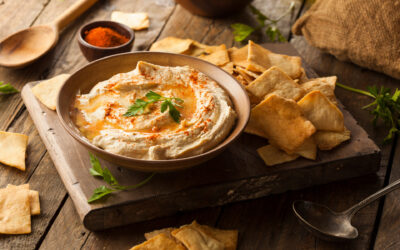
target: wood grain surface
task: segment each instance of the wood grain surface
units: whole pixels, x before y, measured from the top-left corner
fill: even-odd
[[[17,184],[27,182],[40,191],[42,199],[46,199],[46,216],[34,217],[32,222],[35,227],[33,234],[22,236],[0,236],[0,249],[126,249],[144,240],[143,233],[154,229],[187,223],[194,219],[198,219],[200,223],[228,229],[239,228],[239,249],[397,249],[400,243],[398,235],[399,226],[396,219],[400,205],[395,193],[361,210],[353,219],[353,224],[359,228],[360,237],[354,241],[338,243],[320,241],[301,227],[291,212],[291,203],[297,199],[306,199],[326,204],[336,210],[343,210],[364,198],[392,180],[399,177],[398,148],[397,137],[394,143],[382,145],[386,129],[380,123],[376,129],[371,125],[371,117],[367,110],[361,110],[362,106],[370,102],[370,98],[354,94],[338,88],[335,93],[345,106],[381,149],[382,156],[381,167],[377,174],[281,194],[248,201],[239,202],[222,206],[181,213],[177,215],[95,233],[90,232],[84,229],[48,154],[22,102],[20,95],[0,95],[0,129],[25,133],[30,136],[28,148],[27,167],[26,173],[0,164],[0,187],[10,183]],[[238,21],[253,25],[257,22],[247,9],[230,17],[219,19],[210,19],[194,16],[171,0],[108,0],[99,2],[64,31],[56,47],[40,60],[28,68],[17,70],[0,69],[0,81],[8,82],[20,89],[28,82],[45,79],[60,73],[71,73],[87,63],[80,53],[76,40],[76,32],[83,24],[94,20],[109,19],[112,10],[136,11],[145,11],[149,13],[151,24],[149,30],[137,32],[134,50],[147,50],[154,41],[166,36],[177,36],[195,39],[208,44],[224,43],[229,46],[235,44],[229,25]],[[310,7],[314,0],[295,0],[295,11],[282,19],[278,26],[290,43],[298,50],[308,64],[321,76],[337,75],[341,83],[360,88],[372,85],[384,85],[393,89],[400,86],[400,81],[392,79],[384,75],[360,68],[350,63],[339,62],[333,57],[322,53],[318,50],[309,46],[303,38],[293,37],[289,30],[294,21]],[[0,39],[20,29],[53,20],[69,7],[76,0],[28,0],[24,1],[0,0]],[[270,17],[279,17],[287,8],[292,0],[254,0],[254,4]],[[258,43],[269,42],[261,31],[251,36],[253,40]]]

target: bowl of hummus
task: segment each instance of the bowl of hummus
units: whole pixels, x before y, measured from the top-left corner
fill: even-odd
[[[219,154],[242,133],[248,121],[250,112],[250,103],[245,90],[230,74],[210,63],[190,56],[158,52],[135,52],[112,56],[92,62],[71,75],[60,91],[57,106],[58,115],[63,126],[72,137],[94,154],[106,160],[134,170],[160,172],[174,171],[203,163]]]

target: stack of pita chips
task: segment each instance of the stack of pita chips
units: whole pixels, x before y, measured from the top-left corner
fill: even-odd
[[[39,195],[38,191],[30,190],[29,188],[29,184],[26,184],[18,186],[11,185],[9,184],[6,188],[0,189],[0,234],[27,234],[31,232],[31,215],[40,215],[40,208]]]
[[[290,56],[274,53],[251,41],[245,46],[241,48],[234,47],[226,49],[225,45],[213,46],[204,45],[192,40],[168,37],[153,44],[150,51],[163,51],[184,54],[198,57],[208,61],[222,68],[235,77],[246,89],[250,99],[252,107],[250,120],[245,132],[266,138],[270,144],[260,148],[257,151],[267,165],[270,166],[294,160],[300,156],[308,159],[315,160],[317,155],[317,148],[321,150],[329,150],[350,139],[350,131],[345,128],[343,115],[338,107],[334,92],[336,81],[336,76],[308,79],[302,66],[300,57]]]
[[[145,234],[146,241],[138,245],[131,248],[131,250],[160,249],[158,250],[199,250],[203,249],[216,250],[235,250],[237,245],[237,240],[238,234],[237,230],[223,230],[210,227],[205,225],[200,225],[195,221],[190,224],[182,226],[179,228],[167,228],[153,231]]]

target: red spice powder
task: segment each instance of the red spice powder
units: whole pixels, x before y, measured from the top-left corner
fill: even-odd
[[[101,47],[114,47],[119,46],[129,41],[129,38],[125,36],[110,28],[104,27],[97,27],[85,32],[85,41],[94,46]]]

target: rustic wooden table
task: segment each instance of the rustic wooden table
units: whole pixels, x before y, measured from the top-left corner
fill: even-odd
[[[39,191],[41,198],[42,214],[32,220],[32,231],[31,235],[8,236],[0,235],[0,249],[126,249],[144,240],[143,233],[155,229],[189,223],[195,219],[202,223],[222,228],[239,230],[239,249],[389,249],[400,249],[400,226],[400,196],[395,192],[361,210],[352,221],[359,230],[360,235],[358,239],[342,243],[332,243],[319,240],[302,228],[296,220],[291,210],[291,203],[297,199],[306,199],[326,204],[336,210],[342,210],[359,201],[368,195],[400,177],[400,148],[397,144],[397,139],[391,144],[381,145],[386,132],[383,127],[374,128],[371,123],[371,116],[360,108],[371,100],[367,97],[352,94],[341,89],[337,89],[336,93],[338,97],[361,125],[382,149],[381,169],[375,174],[306,189],[228,205],[177,214],[174,216],[100,232],[91,232],[84,228],[41,140],[19,94],[6,96],[0,94],[0,129],[29,135],[27,170],[23,172],[6,166],[0,168],[0,187],[10,183],[16,184],[29,182],[32,188]],[[230,27],[231,23],[239,21],[249,23],[256,22],[248,10],[224,19],[210,19],[194,16],[171,0],[108,0],[99,2],[62,33],[58,44],[51,52],[29,67],[17,70],[0,68],[0,81],[11,83],[20,89],[28,82],[48,78],[61,73],[71,73],[87,63],[79,50],[76,37],[79,27],[92,20],[110,19],[111,12],[115,10],[148,12],[151,20],[151,27],[145,31],[136,32],[135,50],[146,50],[155,41],[167,36],[175,36],[194,39],[207,44],[217,44],[224,43],[229,47],[235,45]],[[310,47],[302,37],[294,37],[289,30],[294,21],[312,5],[308,1],[296,0],[294,14],[285,17],[278,25],[283,34],[305,59],[308,64],[321,76],[338,75],[339,82],[360,88],[375,84],[395,88],[399,86],[400,82],[381,74],[366,70],[349,63],[340,62],[314,48]],[[50,22],[72,4],[76,0],[28,0],[24,1],[0,0],[0,39],[20,29],[39,24]],[[279,17],[287,8],[292,0],[255,0],[253,4],[272,17]],[[269,42],[264,35],[260,34],[253,38],[258,42]]]

